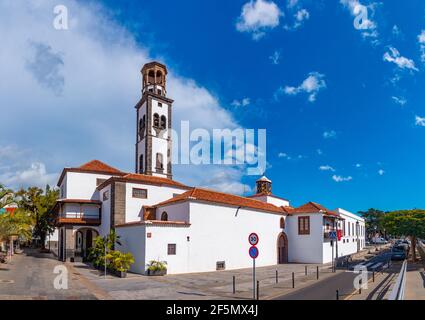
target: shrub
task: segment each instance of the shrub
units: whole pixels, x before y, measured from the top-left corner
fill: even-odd
[[[167,269],[166,262],[164,261],[160,261],[152,260],[147,264],[148,270],[153,272],[158,271],[168,270]]]

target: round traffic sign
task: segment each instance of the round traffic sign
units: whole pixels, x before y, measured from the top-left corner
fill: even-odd
[[[252,246],[254,246],[258,244],[259,238],[257,234],[255,233],[251,233],[248,238],[249,242]]]
[[[254,246],[251,246],[249,250],[249,254],[252,259],[256,259],[258,257],[259,253],[259,251],[257,247],[253,245]]]

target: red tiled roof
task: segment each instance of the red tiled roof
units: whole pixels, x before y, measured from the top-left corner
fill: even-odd
[[[92,160],[78,167],[78,169],[90,171],[108,172],[113,173],[122,173],[121,171],[102,162],[98,160]]]
[[[64,177],[67,172],[78,172],[87,173],[100,174],[118,176],[122,176],[127,174],[123,172],[102,162],[98,160],[92,160],[78,167],[72,168],[64,168],[58,181],[57,186],[60,186]]]
[[[275,195],[270,193],[271,194],[264,192],[260,192],[262,193],[258,193],[248,196],[248,198],[252,198],[264,196],[268,196],[280,199],[283,200],[288,201],[290,201],[286,199]]]
[[[331,210],[329,210],[323,206],[317,203],[313,202],[309,202],[297,208],[292,209],[290,213],[316,213],[321,212],[324,214],[335,216],[339,216],[338,214]]]
[[[142,221],[138,221],[119,224],[114,225],[114,227],[128,227],[140,225],[152,225],[171,226],[190,226],[191,224],[185,221],[170,221],[152,220],[146,220]]]
[[[168,178],[153,176],[142,174],[137,174],[131,173],[123,176],[122,179],[149,183],[163,185],[161,184],[174,186],[178,187],[189,188],[191,188],[181,183]]]
[[[194,188],[186,192],[175,197],[160,203],[155,206],[157,207],[162,206],[178,202],[190,200],[196,200],[217,203],[230,205],[240,207],[242,207],[283,214],[287,212],[281,208],[269,203],[267,203],[257,200],[239,196],[223,193],[215,191],[198,188]]]

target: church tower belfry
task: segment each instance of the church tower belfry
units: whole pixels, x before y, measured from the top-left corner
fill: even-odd
[[[135,107],[137,112],[137,119],[135,163],[135,169],[136,173],[164,177],[172,179],[172,167],[171,162],[172,156],[172,152],[171,148],[172,144],[171,138],[172,118],[172,106],[173,100],[166,97],[166,82],[167,70],[166,66],[158,62],[151,62],[144,65],[141,71],[142,75],[142,97]]]

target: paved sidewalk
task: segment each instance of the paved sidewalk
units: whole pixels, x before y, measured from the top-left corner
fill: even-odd
[[[160,277],[151,277],[129,273],[127,278],[122,279],[109,275],[105,278],[102,272],[94,269],[82,263],[73,263],[74,270],[88,281],[101,292],[107,293],[113,299],[172,299],[178,300],[193,299],[197,300],[218,299],[253,299],[252,268],[213,272],[171,275]],[[260,299],[267,299],[279,294],[292,291],[292,272],[294,272],[296,289],[309,284],[316,282],[316,265],[296,264],[286,264],[266,267],[260,267],[256,269],[256,277],[260,285]],[[323,265],[318,268],[320,280],[335,275],[331,271],[329,265]],[[236,291],[233,295],[233,276],[235,276],[236,284]],[[276,285],[276,269],[278,273],[278,282]],[[305,273],[305,266],[307,266],[307,277]]]
[[[421,248],[417,248],[418,258],[417,263],[409,262],[407,268],[406,287],[405,296],[405,300],[425,300],[425,253]]]
[[[54,288],[54,279],[58,274],[53,273],[55,266],[63,264],[54,258],[52,254],[43,254],[34,249],[26,249],[24,254],[17,254],[12,257],[12,261],[6,264],[0,264],[0,300],[60,300],[97,299],[91,292],[71,273],[68,278],[68,289],[62,289],[58,290]]]

